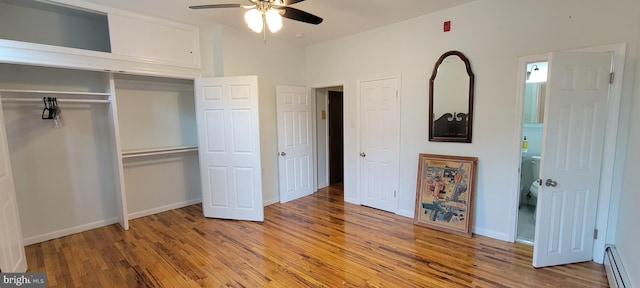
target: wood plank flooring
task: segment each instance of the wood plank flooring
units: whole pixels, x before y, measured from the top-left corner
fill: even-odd
[[[526,245],[509,243],[475,235],[470,239],[413,225],[411,219],[369,208],[342,202],[342,189],[326,188],[312,195],[284,204],[274,204],[265,208],[265,219],[263,223],[211,219],[203,218],[199,204],[130,221],[130,231],[124,231],[116,224],[26,247],[29,272],[47,272],[49,287],[608,287],[603,266],[590,262],[554,267],[535,269],[531,266],[532,247]]]

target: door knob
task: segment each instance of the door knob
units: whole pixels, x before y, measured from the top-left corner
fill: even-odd
[[[553,179],[547,179],[545,183],[546,186],[549,187],[555,187],[557,186],[557,182],[552,180]]]
[[[366,157],[366,153],[362,152],[359,154],[361,157]]]
[[[286,156],[286,153],[285,152],[281,152],[280,155],[282,156]]]

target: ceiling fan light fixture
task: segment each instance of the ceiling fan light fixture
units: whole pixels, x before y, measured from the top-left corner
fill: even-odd
[[[259,11],[255,9],[250,9],[252,10],[247,11],[244,16],[246,22],[250,29],[255,32],[258,33],[262,32],[264,23],[263,22],[262,13]]]
[[[323,22],[323,19],[315,15],[289,6],[306,0],[247,0],[251,3],[250,5],[234,4],[218,4],[196,5],[189,6],[190,9],[204,9],[227,8],[239,8],[248,9],[244,15],[245,20],[250,29],[257,33],[263,33],[266,43],[266,27],[273,33],[282,29],[283,25],[283,18],[310,24],[317,25]]]
[[[278,31],[283,27],[282,18],[278,10],[273,9],[269,9],[265,14],[265,18],[269,29],[272,33],[274,33]]]

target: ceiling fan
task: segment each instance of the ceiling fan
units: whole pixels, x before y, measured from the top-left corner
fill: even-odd
[[[189,8],[194,9],[230,8],[240,8],[249,9],[244,16],[249,28],[258,33],[262,32],[265,25],[266,24],[271,32],[276,32],[282,28],[282,17],[306,23],[317,25],[322,23],[323,19],[317,16],[295,8],[289,7],[290,5],[301,2],[306,0],[247,0],[252,3],[247,5],[237,4],[216,4],[189,6]]]

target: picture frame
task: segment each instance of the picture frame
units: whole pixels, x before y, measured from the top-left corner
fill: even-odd
[[[416,204],[413,224],[465,236],[472,237],[473,209],[476,182],[477,166],[478,158],[474,157],[427,154],[419,154],[416,194]]]

